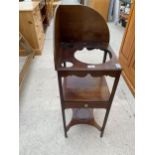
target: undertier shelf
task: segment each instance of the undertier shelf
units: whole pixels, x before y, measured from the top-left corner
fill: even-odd
[[[105,79],[105,77],[92,77],[89,75],[85,76],[87,77],[83,77],[69,76],[65,77],[63,83],[63,93],[64,101],[74,101],[72,102],[80,101],[84,102],[91,101],[89,102],[96,101],[108,101],[110,96],[110,94],[107,83]]]

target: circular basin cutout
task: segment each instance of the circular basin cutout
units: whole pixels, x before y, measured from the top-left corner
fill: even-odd
[[[67,68],[69,68],[73,66],[73,63],[69,61],[65,61],[64,63],[61,63],[61,66]],[[64,65],[65,62],[65,67]]]
[[[90,64],[95,64],[93,65],[98,64],[102,64],[103,62],[103,60],[105,52],[103,50],[97,49],[89,50],[86,48],[81,49],[83,50],[77,50],[74,55],[75,58],[79,61],[83,63]],[[110,60],[109,54],[108,52],[106,62]]]

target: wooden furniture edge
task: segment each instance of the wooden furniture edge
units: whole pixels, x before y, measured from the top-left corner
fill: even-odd
[[[124,71],[122,71],[122,74],[123,78],[128,86],[133,96],[135,97],[135,89],[132,85],[130,81],[128,79]]]
[[[19,81],[19,88],[21,91],[22,84],[24,80],[29,67],[32,59],[33,59],[35,53],[33,51],[31,54],[30,53],[28,57],[27,57],[23,67],[21,71],[20,70]]]

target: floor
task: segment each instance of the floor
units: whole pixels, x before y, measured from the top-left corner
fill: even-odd
[[[54,69],[53,56],[53,24],[51,21],[51,25],[47,28],[45,43],[42,55],[35,57],[23,86],[23,88],[20,97],[20,155],[74,155],[102,155],[100,154],[109,155],[134,155],[135,146],[134,141],[135,134],[134,131],[134,123],[135,119],[134,114],[134,99],[124,81],[122,77],[121,78],[118,87],[111,110],[105,131],[103,138],[99,138],[99,132],[95,128],[85,125],[78,125],[71,128],[68,133],[68,139],[64,138],[63,128],[59,95],[57,81],[57,77],[56,73]],[[111,45],[118,55],[119,50],[124,30],[121,26],[117,26],[112,23],[108,23],[111,35]],[[94,114],[97,121],[101,124],[105,111],[103,110],[95,110]],[[67,109],[67,121],[71,116],[71,111]]]

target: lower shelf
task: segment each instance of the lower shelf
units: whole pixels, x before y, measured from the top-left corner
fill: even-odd
[[[75,108],[77,109],[72,109],[73,111],[73,115],[71,120],[67,126],[67,128],[66,126],[67,132],[72,126],[80,124],[85,124],[93,126],[99,130],[100,132],[101,130],[101,126],[98,125],[94,118],[93,111],[93,109],[87,109],[79,108],[81,109]]]
[[[72,102],[76,101],[83,102],[93,102],[108,101],[110,96],[110,92],[109,91],[108,86],[104,77],[92,77],[89,75],[85,77],[83,77],[69,76],[64,78],[63,85],[63,93],[64,101],[67,102]]]

